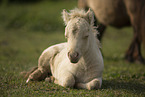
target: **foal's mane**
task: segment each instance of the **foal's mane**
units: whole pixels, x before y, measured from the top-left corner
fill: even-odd
[[[81,18],[88,19],[86,18],[86,14],[87,12],[85,10],[76,8],[72,10],[71,9],[69,15],[71,20],[72,19],[79,17]],[[101,44],[97,37],[97,35],[100,33],[97,31],[97,27],[95,26],[94,26],[94,18],[93,20],[92,24],[91,22],[90,25],[90,29],[94,34],[95,37],[96,35],[96,40],[97,44],[99,47],[100,48],[101,48]],[[90,14],[93,15],[93,19],[94,17],[94,15],[93,11],[91,11]]]
[[[76,8],[72,10],[70,10],[69,16],[70,14],[70,19],[77,18],[75,17],[85,18],[86,16],[86,11],[81,9]]]

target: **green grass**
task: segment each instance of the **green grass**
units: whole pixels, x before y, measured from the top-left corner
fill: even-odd
[[[48,83],[43,81],[39,82],[30,82],[29,84],[25,84],[26,79],[24,79],[20,76],[20,72],[27,70],[34,66],[37,66],[37,61],[42,51],[49,46],[58,43],[66,41],[64,37],[64,27],[63,22],[61,18],[61,12],[64,8],[68,10],[73,8],[77,5],[76,1],[72,1],[50,2],[44,2],[39,3],[23,5],[14,4],[7,7],[1,7],[0,10],[0,67],[1,65],[0,72],[0,94],[2,97],[6,97],[8,96],[13,97],[28,96],[32,97],[39,96],[43,97],[50,96],[82,96],[87,96],[92,97],[101,96],[111,96],[109,97],[115,96],[138,97],[136,96],[143,97],[145,94],[145,66],[141,64],[129,63],[125,62],[123,58],[126,51],[131,41],[132,37],[132,28],[116,29],[110,27],[107,29],[102,42],[102,49],[104,57],[104,62],[105,66],[103,74],[103,81],[102,88],[98,90],[83,90],[64,88],[60,86],[56,85],[52,83]]]

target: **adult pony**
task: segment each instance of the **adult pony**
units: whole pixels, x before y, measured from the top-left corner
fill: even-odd
[[[97,30],[100,30],[100,38],[99,36],[100,40],[104,32],[104,29],[109,25],[119,28],[130,25],[131,24],[133,28],[134,32],[134,36],[129,48],[126,53],[125,58],[127,60],[130,62],[137,62],[135,61],[145,64],[145,62],[142,56],[141,51],[141,44],[144,40],[145,36],[145,1],[143,0],[78,0],[78,6],[85,9],[89,7],[93,10],[98,21],[102,24],[104,24]]]
[[[28,83],[31,80],[42,80],[46,78],[48,74],[52,74],[55,80],[54,83],[58,84],[64,87],[73,87],[91,90],[92,89],[97,89],[101,87],[102,81],[102,74],[104,66],[103,61],[103,60],[99,47],[99,42],[96,38],[97,31],[94,28],[93,24],[94,20],[94,16],[92,11],[84,12],[86,11],[82,10],[75,9],[70,11],[70,13],[69,13],[64,10],[63,13],[63,18],[66,25],[65,32],[65,37],[67,38],[67,42],[65,43],[58,44],[50,47],[45,50],[44,51],[41,55],[38,62],[38,68],[35,68],[35,69],[29,76],[26,82]]]

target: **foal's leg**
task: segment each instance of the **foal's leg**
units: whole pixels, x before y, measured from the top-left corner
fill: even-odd
[[[43,80],[47,77],[50,72],[51,75],[49,62],[51,57],[49,55],[49,50],[46,51],[48,52],[43,52],[39,59],[38,63],[38,67],[35,71],[30,74],[26,82],[27,84],[30,80],[33,81],[38,81]]]
[[[76,88],[83,89],[89,89],[87,90],[97,89],[101,88],[102,82],[102,78],[96,78],[87,83],[76,83],[75,87],[76,85]]]
[[[65,44],[66,43],[62,43],[62,44],[55,45],[48,48],[42,53],[39,59],[38,64],[38,69],[37,69],[29,75],[29,76],[26,82],[27,83],[31,80],[38,81],[43,80],[49,75],[47,74],[51,75],[50,64],[52,60],[53,57],[57,54],[64,48]]]
[[[75,79],[73,75],[70,73],[68,72],[66,73],[67,72],[63,73],[60,75],[58,76],[60,76],[59,79],[55,79],[54,83],[60,85],[64,87],[73,88],[75,84]]]

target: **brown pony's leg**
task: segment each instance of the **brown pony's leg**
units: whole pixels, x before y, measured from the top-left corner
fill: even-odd
[[[134,38],[129,48],[126,53],[125,58],[127,61],[132,62],[138,62],[144,64],[145,64],[145,62],[142,56],[141,51],[141,41],[137,38],[139,38],[136,32],[134,35]]]
[[[97,36],[100,41],[101,41],[103,36],[105,32],[106,26],[102,24],[99,24],[97,27],[97,31],[99,32],[98,36]],[[97,24],[96,23],[96,25],[97,25]]]
[[[125,57],[127,61],[128,60],[130,62],[138,62],[144,64],[145,64],[144,58],[142,57],[141,50],[141,44],[143,40],[142,31],[141,33],[141,28],[142,22],[145,22],[141,19],[143,19],[143,17],[141,17],[142,10],[144,14],[144,12],[142,8],[143,8],[143,5],[141,4],[145,4],[145,2],[142,0],[138,1],[134,0],[124,0],[124,2],[126,6],[128,15],[129,15],[131,23],[133,27],[134,33],[134,38],[127,52]]]

